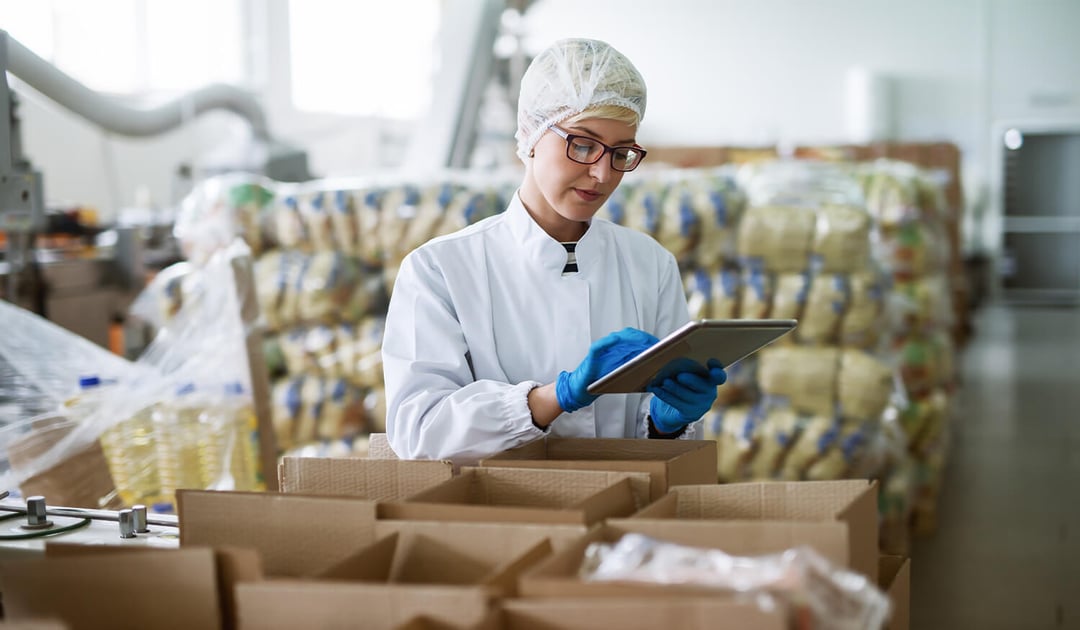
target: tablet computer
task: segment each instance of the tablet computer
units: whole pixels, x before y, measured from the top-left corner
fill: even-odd
[[[705,365],[709,358],[716,358],[727,368],[793,330],[798,321],[791,319],[741,320],[706,320],[690,321],[626,363],[588,386],[587,391],[591,395],[644,392],[649,384],[670,374],[685,371],[707,372]]]

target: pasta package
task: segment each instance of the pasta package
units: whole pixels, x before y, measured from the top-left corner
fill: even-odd
[[[749,468],[750,478],[757,480],[769,480],[778,476],[787,451],[792,445],[801,429],[802,420],[794,410],[786,406],[769,408],[759,428],[759,447]]]
[[[296,321],[298,306],[296,296],[296,285],[302,272],[305,257],[299,253],[279,250],[271,250],[258,258],[254,264],[255,287],[258,301],[269,330],[281,330],[286,326]]]
[[[770,346],[759,352],[758,383],[763,393],[786,400],[797,411],[831,417],[836,413],[836,387],[840,364],[840,350],[832,347]]]
[[[299,195],[297,199],[298,213],[304,225],[308,248],[315,251],[323,251],[334,250],[337,245],[334,232],[335,228],[330,207],[331,201],[326,193],[320,191]]]
[[[625,208],[625,225],[630,228],[654,236],[656,235],[659,227],[664,189],[652,184],[638,186],[630,192]]]
[[[779,319],[798,319],[802,316],[803,308],[806,303],[811,284],[807,273],[784,273],[777,276],[776,285],[771,312],[771,317]]]
[[[711,179],[693,186],[692,199],[700,220],[700,237],[697,248],[696,256],[698,264],[708,268],[716,266],[727,260],[733,260],[735,256],[735,227],[739,218],[742,200],[733,187],[728,187]]]
[[[385,251],[381,237],[382,232],[381,211],[383,204],[383,193],[376,189],[354,191],[351,195],[356,218],[358,232],[360,236],[358,240],[359,254],[361,260],[368,265],[374,266],[382,264],[385,257]]]
[[[820,271],[830,273],[852,273],[865,270],[870,260],[870,218],[865,208],[851,205],[839,205],[823,204],[817,211],[812,253],[815,268]]]
[[[718,409],[709,415],[705,423],[707,438],[717,440],[718,456],[718,477],[721,482],[737,481],[743,477],[742,471],[751,458],[756,447],[755,420],[752,416],[753,408],[737,406]]]
[[[662,204],[655,239],[666,249],[672,253],[682,265],[690,261],[699,242],[701,229],[701,222],[690,191],[683,185],[677,184],[670,189]]]
[[[779,472],[779,479],[787,481],[805,480],[807,472],[835,442],[839,434],[839,427],[832,416],[818,415],[813,415],[803,419],[801,429],[787,452]]]
[[[738,255],[753,268],[759,268],[772,272],[798,272],[808,267],[810,249],[815,227],[816,215],[811,209],[787,206],[756,206],[748,209],[742,218],[738,233]]]
[[[775,285],[775,277],[761,270],[752,270],[744,274],[744,280],[740,287],[739,312],[738,319],[762,319],[769,318],[774,297]]]
[[[348,255],[357,257],[361,256],[361,231],[358,213],[356,206],[356,197],[352,192],[345,190],[336,190],[323,193],[330,206],[329,213],[332,226],[332,237],[336,249]]]
[[[841,355],[841,364],[838,382],[838,393],[841,416],[847,419],[870,421],[879,421],[894,394],[894,372],[889,366],[867,353],[859,350],[844,350]]]
[[[805,343],[816,344],[834,343],[837,339],[841,320],[846,311],[850,295],[850,289],[847,276],[842,274],[818,274],[812,279],[806,299],[806,304],[796,332],[800,340]]]
[[[712,280],[708,272],[704,269],[698,268],[684,275],[684,283],[687,296],[687,303],[689,314],[691,320],[711,318],[712,286]]]
[[[876,345],[885,324],[884,301],[884,287],[880,277],[872,273],[859,273],[849,276],[850,298],[846,312],[841,322],[839,335],[841,344],[866,349]]]
[[[386,430],[386,398],[384,388],[378,387],[368,391],[364,397],[363,402],[366,425],[370,433],[384,433]]]
[[[273,205],[271,222],[274,241],[281,247],[287,249],[310,249],[310,242],[306,229],[306,224],[301,215],[299,207],[299,200],[295,194],[290,194],[282,197]]]
[[[391,257],[390,263],[400,265],[401,260],[410,252],[424,244],[435,236],[444,220],[446,210],[453,200],[456,191],[451,184],[445,183],[441,185],[431,187],[421,193],[421,198],[414,215],[406,228],[403,240],[397,244],[396,254]]]
[[[421,193],[417,188],[410,186],[391,187],[382,198],[378,232],[378,238],[383,256],[382,261],[386,266],[397,268],[407,253],[403,244],[406,240],[406,233],[412,220],[416,217],[421,200]]]
[[[712,275],[713,280],[709,312],[714,319],[735,319],[739,317],[741,312],[740,297],[742,286],[740,275],[737,270],[729,268],[723,268]]]
[[[355,373],[358,384],[370,388],[383,387],[383,370],[381,349],[385,325],[385,317],[377,316],[364,318],[359,324],[354,349]]]

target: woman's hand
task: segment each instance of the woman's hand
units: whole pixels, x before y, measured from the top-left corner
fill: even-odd
[[[573,372],[561,372],[555,384],[555,392],[559,405],[564,411],[569,413],[589,405],[598,398],[586,392],[589,385],[625,363],[656,343],[658,339],[649,333],[633,328],[626,328],[601,338],[592,344],[586,357]]]
[[[706,375],[693,372],[681,372],[650,385],[647,390],[655,396],[650,404],[650,415],[654,426],[660,433],[675,433],[687,425],[701,418],[711,408],[717,397],[717,387],[726,381],[726,373],[718,360],[710,359],[707,363],[708,370]]]

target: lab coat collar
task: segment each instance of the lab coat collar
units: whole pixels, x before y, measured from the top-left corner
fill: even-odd
[[[563,245],[552,237],[539,226],[524,206],[519,197],[519,190],[515,192],[505,213],[514,240],[521,245],[526,256],[544,268],[561,275],[567,260],[567,253]],[[604,240],[599,232],[603,231],[603,220],[593,219],[589,228],[578,242],[574,252],[583,274],[599,263]]]

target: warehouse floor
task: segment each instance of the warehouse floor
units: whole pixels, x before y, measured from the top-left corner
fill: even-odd
[[[969,628],[990,629],[1080,628],[1080,368],[1080,308],[987,307],[978,314],[974,340],[964,353],[962,378],[953,443],[939,507],[938,531],[930,537],[915,539],[912,565],[912,629],[921,630]]]

